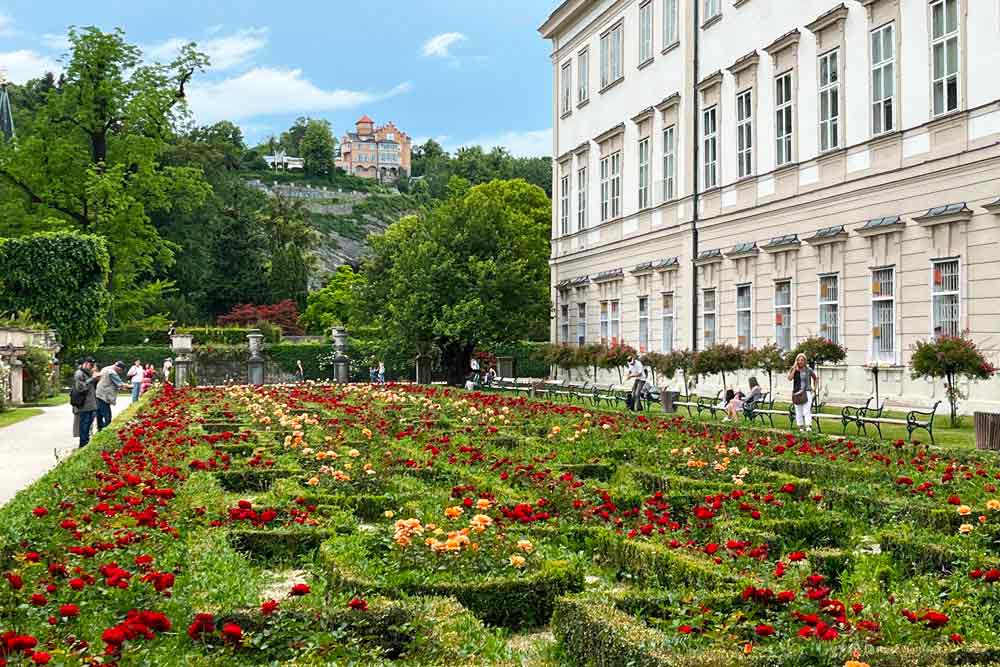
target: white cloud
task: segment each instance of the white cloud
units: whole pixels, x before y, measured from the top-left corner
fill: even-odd
[[[449,49],[458,42],[466,41],[467,37],[463,34],[458,32],[449,32],[434,36],[425,43],[422,48],[422,55],[429,57],[438,57],[447,58],[451,56]]]
[[[55,34],[47,33],[42,35],[41,39],[41,43],[49,49],[60,51],[68,51],[71,45],[67,35],[63,34]]]
[[[531,157],[552,156],[552,129],[523,131],[508,131],[493,135],[488,135],[452,145],[446,148],[452,153],[460,147],[481,145],[487,151],[498,146],[506,148],[512,155],[520,157]]]
[[[268,42],[268,28],[244,28],[230,35],[215,37],[197,43],[198,49],[208,56],[213,70],[224,70],[231,69],[250,60],[254,54],[265,47]],[[173,37],[156,44],[151,45],[143,49],[149,59],[163,62],[168,61],[175,57],[183,46],[194,41],[183,37]]]
[[[0,53],[0,65],[5,70],[7,79],[14,83],[22,83],[30,79],[37,78],[48,72],[58,73],[62,71],[61,65],[51,58],[30,50],[19,50],[11,52]]]
[[[187,90],[190,107],[199,123],[211,123],[223,119],[240,120],[271,114],[291,113],[300,114],[333,111],[357,107],[408,92],[413,86],[407,81],[387,91],[382,92],[322,89],[303,77],[301,69],[286,69],[270,67],[258,67],[237,76],[214,82],[201,81],[192,83]]]
[[[1,12],[0,13],[0,35],[6,36],[15,34],[13,27],[13,20],[7,15]]]

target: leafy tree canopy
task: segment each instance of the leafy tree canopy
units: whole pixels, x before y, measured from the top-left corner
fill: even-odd
[[[307,300],[307,307],[299,320],[310,332],[327,334],[334,326],[348,326],[352,319],[352,312],[364,281],[362,274],[356,273],[350,265],[341,265],[323,288],[309,293]]]
[[[911,373],[913,378],[929,378],[944,379],[946,383],[946,391],[950,406],[951,423],[956,426],[959,420],[957,415],[958,403],[965,396],[956,382],[960,380],[985,380],[990,378],[996,373],[996,369],[986,358],[967,334],[959,336],[941,336],[929,341],[918,341],[915,346],[911,360]]]
[[[551,158],[520,158],[512,156],[505,148],[496,147],[487,152],[480,146],[459,148],[453,158],[436,140],[431,139],[412,149],[411,164],[412,175],[421,178],[414,190],[414,194],[424,194],[429,198],[441,199],[447,197],[449,181],[456,175],[474,185],[485,183],[497,179],[522,179],[541,188],[551,197]]]

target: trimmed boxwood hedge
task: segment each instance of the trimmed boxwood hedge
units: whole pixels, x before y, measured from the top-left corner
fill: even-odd
[[[286,563],[319,548],[324,541],[340,534],[349,534],[355,529],[355,525],[345,522],[333,528],[321,528],[286,530],[231,530],[228,535],[230,544],[236,550],[247,554],[256,560],[267,563]]]
[[[434,583],[408,578],[404,572],[394,572],[390,583],[371,580],[358,573],[350,562],[337,553],[329,541],[320,548],[320,555],[326,569],[330,590],[347,590],[359,594],[377,594],[393,597],[403,595],[428,595],[453,597],[488,625],[516,629],[542,626],[549,622],[556,598],[567,593],[580,591],[583,587],[583,575],[577,566],[566,561],[545,561],[538,572],[522,576],[503,578],[484,578],[463,582],[443,581]]]
[[[618,571],[641,581],[665,585],[689,585],[719,586],[733,581],[726,572],[711,561],[685,550],[673,549],[663,544],[630,539],[606,532],[597,536],[594,543],[595,554],[599,555],[605,563]]]

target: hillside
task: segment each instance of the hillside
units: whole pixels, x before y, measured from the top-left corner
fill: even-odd
[[[346,263],[356,263],[367,252],[366,238],[373,233],[380,233],[401,217],[417,211],[418,205],[412,196],[395,193],[362,192],[302,183],[265,183],[258,179],[249,180],[248,184],[267,193],[301,201],[310,212],[310,223],[322,236],[317,252],[321,265],[318,274],[334,271],[337,266]]]

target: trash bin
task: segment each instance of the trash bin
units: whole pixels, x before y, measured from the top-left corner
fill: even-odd
[[[660,395],[660,401],[664,412],[668,413],[672,413],[676,412],[675,401],[681,396],[679,391],[661,390]]]

